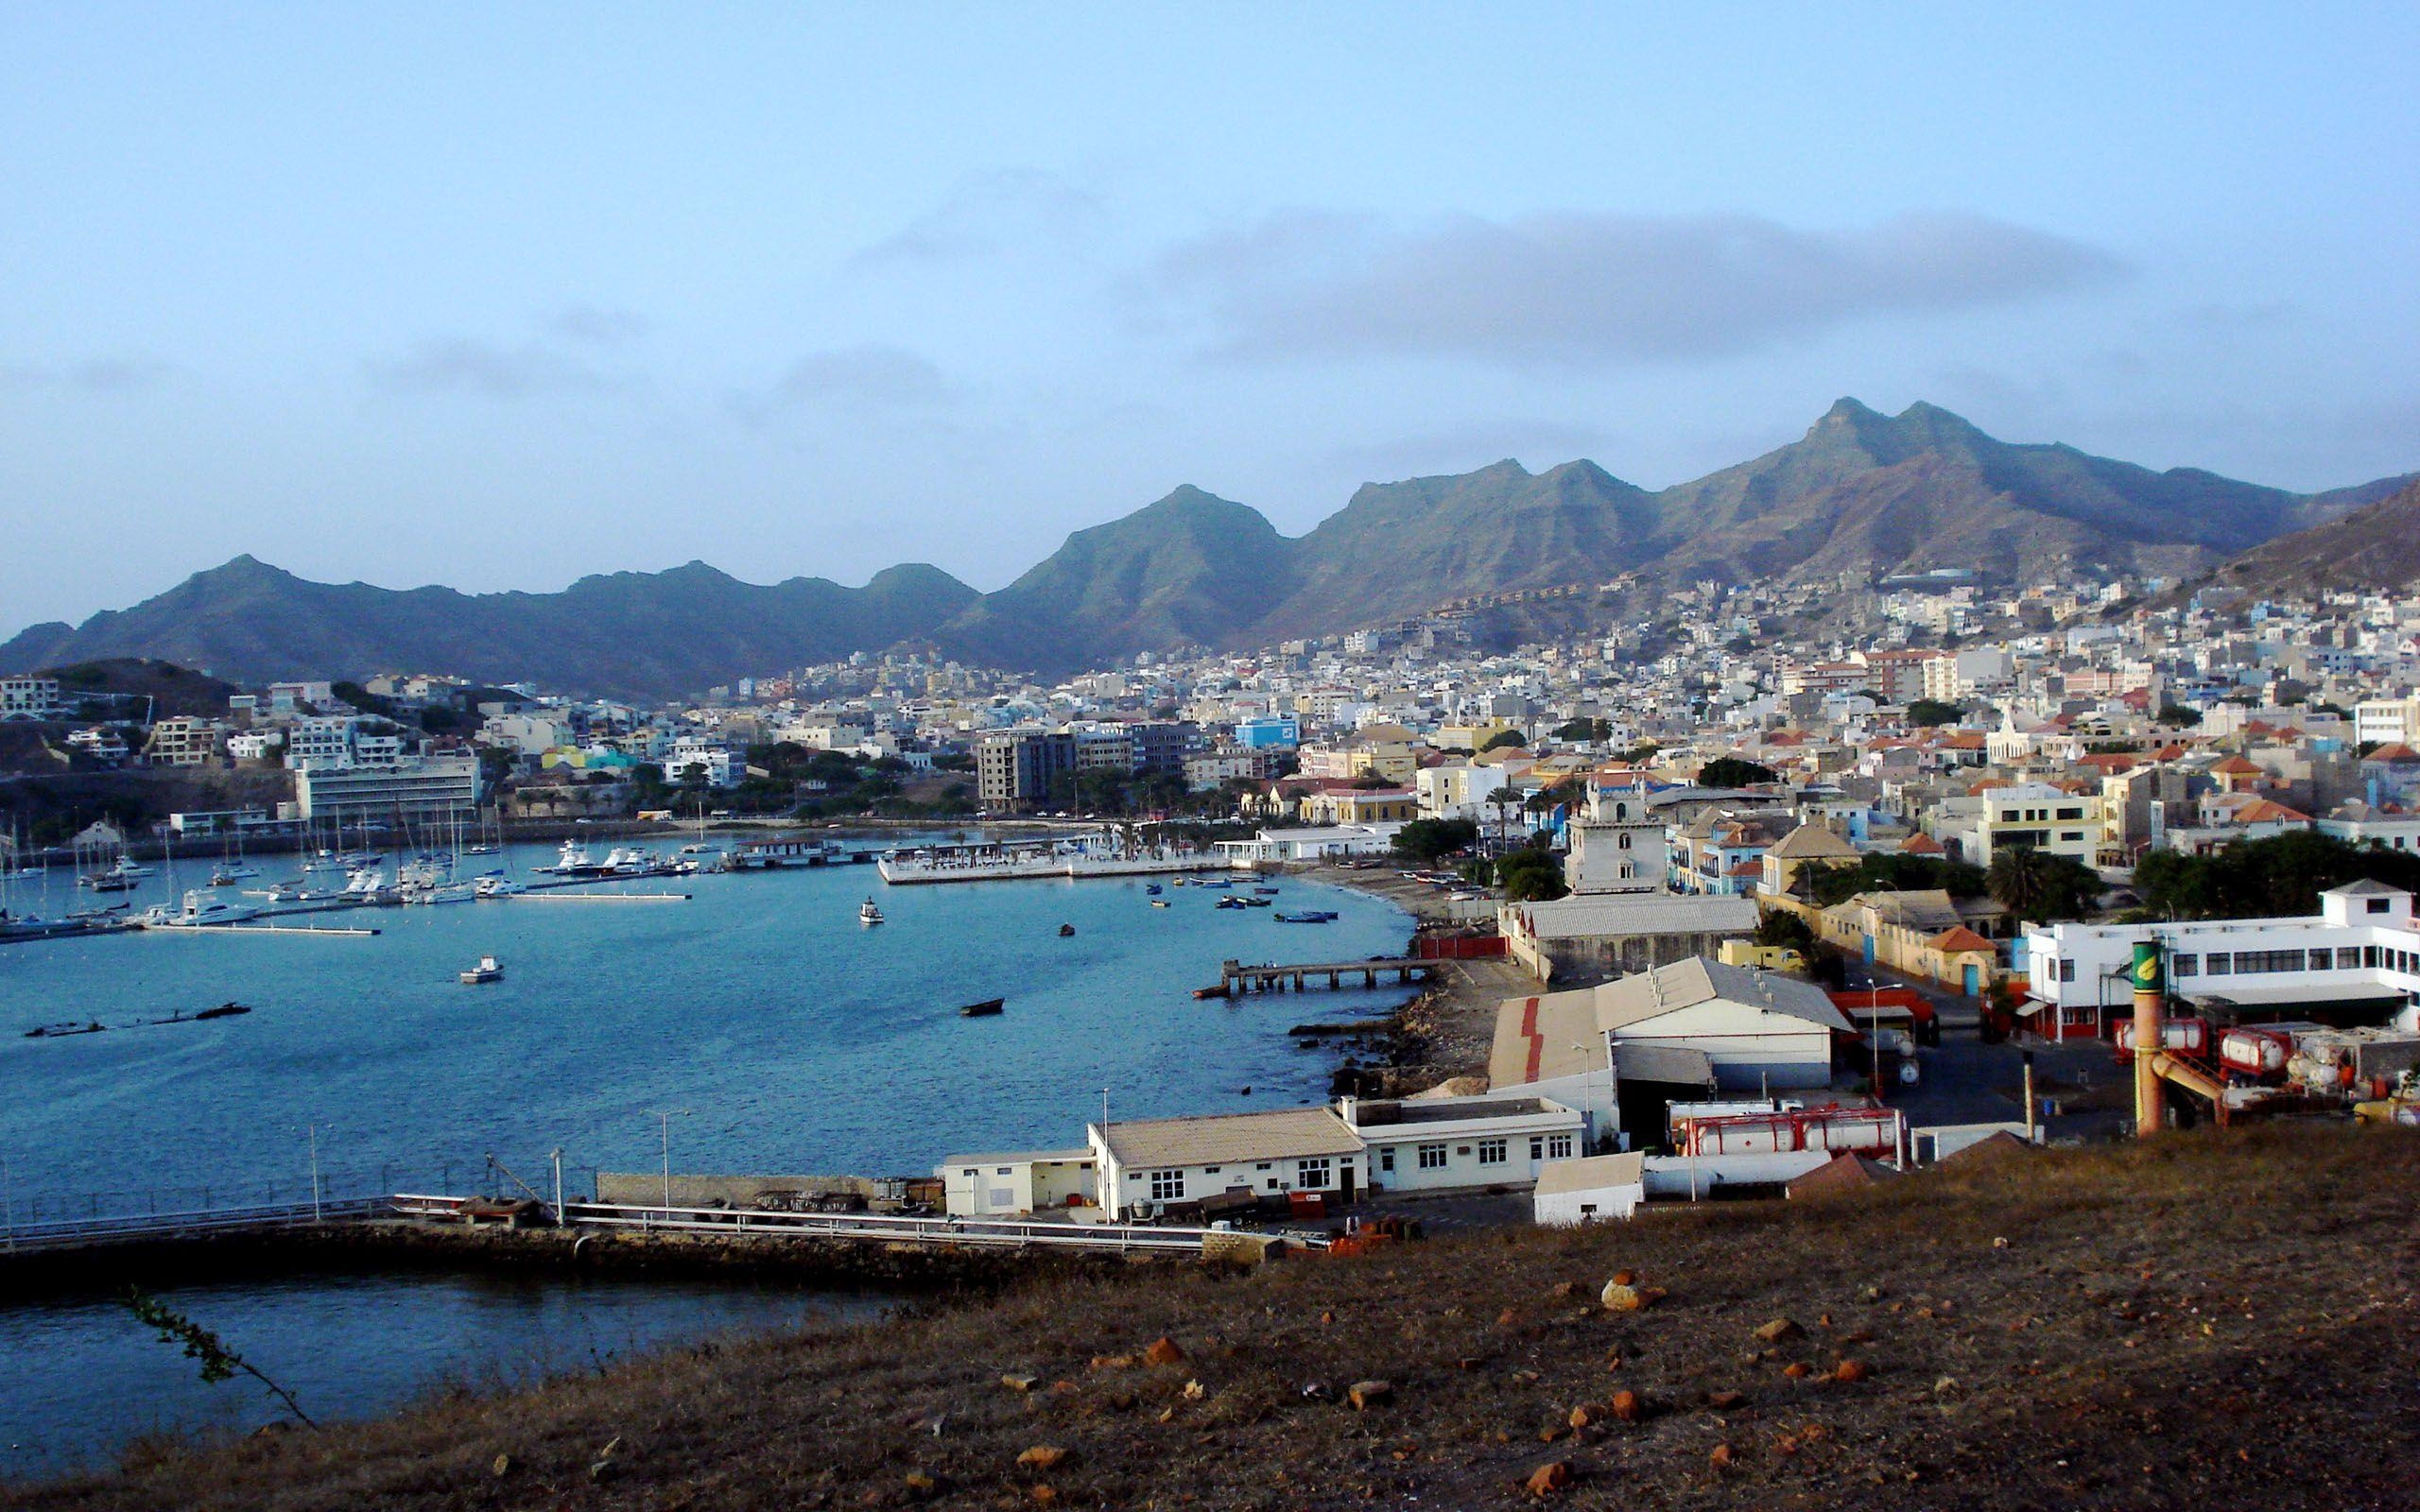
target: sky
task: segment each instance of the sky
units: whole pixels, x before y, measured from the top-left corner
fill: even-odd
[[[1251,505],[1299,535],[1371,481],[1582,456],[1653,489],[1791,441],[1842,394],[1892,412],[1927,399],[1999,435],[2310,490],[2420,468],[2420,123],[2408,93],[2420,6],[0,6],[0,632],[134,602],[241,552],[321,580],[553,591],[586,574],[709,561],[752,582],[813,574],[855,584],[893,561],[929,560],[985,591],[1005,585],[1063,539],[1189,483]]]

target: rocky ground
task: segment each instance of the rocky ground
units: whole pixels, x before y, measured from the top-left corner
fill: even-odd
[[[1446,962],[1439,978],[1397,1013],[1399,1031],[1392,1049],[1394,1091],[1419,1091],[1455,1077],[1484,1076],[1496,1010],[1503,999],[1536,991],[1536,985],[1512,963],[1499,958]],[[1444,894],[1436,887],[1403,878],[1392,865],[1365,870],[1324,865],[1301,871],[1307,879],[1355,889],[1388,899],[1422,921],[1444,921],[1448,916]]]
[[[196,1448],[150,1444],[113,1474],[0,1493],[22,1508],[806,1508],[908,1505],[1283,1508],[1698,1507],[2341,1509],[2411,1506],[2420,1441],[2420,1241],[2410,1221],[2420,1186],[2420,1138],[2311,1125],[2166,1138],[2148,1147],[1996,1154],[1824,1199],[1690,1208],[1582,1231],[1464,1232],[1349,1260],[1294,1259],[1241,1277],[1162,1270],[1041,1280],[997,1297],[885,1324],[681,1350],[516,1395],[445,1397],[383,1421]]]

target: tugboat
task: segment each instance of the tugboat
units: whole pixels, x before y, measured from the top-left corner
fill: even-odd
[[[459,982],[464,985],[478,985],[497,982],[503,978],[504,971],[498,958],[493,955],[482,955],[476,967],[459,971]]]
[[[861,925],[870,927],[886,922],[884,916],[870,895],[864,902],[858,911],[858,920]]]

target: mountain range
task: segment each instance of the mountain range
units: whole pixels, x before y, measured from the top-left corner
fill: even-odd
[[[2326,524],[2275,539],[2220,566],[2206,581],[2190,586],[2236,591],[2248,597],[2307,596],[2328,591],[2395,591],[2420,583],[2420,481]]]
[[[1693,481],[1649,492],[1582,459],[1533,474],[1510,459],[1469,473],[1362,486],[1343,507],[1301,538],[1285,537],[1255,510],[1188,486],[1123,518],[1080,531],[1006,588],[985,595],[929,565],[891,567],[855,590],[819,577],[750,585],[704,564],[583,578],[560,593],[491,593],[312,583],[243,555],[129,610],[30,627],[0,646],[0,673],[114,657],[164,658],[248,682],[407,668],[632,696],[675,696],[738,677],[918,643],[971,663],[1063,675],[1135,654],[1195,645],[1245,647],[1400,619],[1458,598],[1641,574],[1659,580],[1789,578],[1958,566],[2000,578],[2034,578],[2079,567],[2183,575],[2208,572],[2252,545],[2331,524],[2409,489],[2414,475],[2304,495],[2183,468],[2158,472],[2057,445],[2006,443],[1928,403],[1889,417],[1844,398],[1793,443]]]

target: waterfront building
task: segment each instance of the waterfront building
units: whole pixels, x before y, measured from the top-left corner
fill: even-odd
[[[303,819],[386,819],[399,817],[407,821],[445,820],[477,806],[481,767],[475,755],[462,753],[431,755],[379,766],[302,766],[295,771],[297,815]]]

